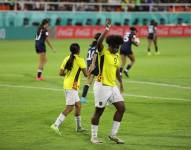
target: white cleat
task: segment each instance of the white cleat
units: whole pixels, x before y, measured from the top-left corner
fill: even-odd
[[[160,52],[158,51],[154,54],[156,55],[160,55]]]
[[[149,57],[150,56],[153,54],[150,52],[147,53]]]
[[[55,126],[55,124],[52,124],[50,127],[57,135],[62,136],[61,132],[60,132],[58,127]]]
[[[124,144],[125,142],[116,136],[109,135],[111,136],[108,136],[111,141],[113,141],[118,144]]]
[[[92,137],[91,139],[91,143],[94,144],[102,144],[103,143],[102,140],[101,140],[96,137]]]
[[[83,132],[88,130],[82,127],[79,128],[78,129],[77,127],[76,132]]]

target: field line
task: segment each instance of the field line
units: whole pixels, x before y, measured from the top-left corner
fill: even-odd
[[[131,80],[125,80],[125,82],[130,83],[136,83],[141,84],[154,85],[158,86],[171,87],[184,89],[191,90],[191,87],[187,86],[183,86],[175,84],[162,83],[156,82],[145,81]]]
[[[126,83],[130,83],[135,84],[133,83],[138,84],[143,84],[156,86],[169,87],[183,89],[187,90],[191,90],[191,87],[189,86],[184,86],[176,84],[167,83],[157,82],[148,81],[134,80],[129,79],[127,80],[122,80]],[[12,77],[18,76],[16,77],[21,77],[24,75],[20,74],[13,75],[11,74],[0,74],[0,76],[5,76],[3,77],[7,76],[11,77],[14,76]],[[47,78],[54,78],[52,79],[57,78],[61,78],[58,76],[47,76]],[[85,78],[82,78],[82,80],[85,80]]]
[[[125,93],[127,94],[123,94],[123,96],[128,97],[144,98],[145,99],[153,100],[153,99],[157,100],[161,99],[159,100],[167,100],[178,101],[182,101],[191,102],[191,100],[189,99],[180,98],[166,97],[153,96],[139,95],[133,94],[129,94]],[[40,87],[30,86],[20,85],[4,84],[0,84],[0,87],[15,88],[31,89],[43,90],[54,91],[62,91],[64,90],[60,88],[56,88]],[[93,94],[93,91],[90,91],[91,94]]]

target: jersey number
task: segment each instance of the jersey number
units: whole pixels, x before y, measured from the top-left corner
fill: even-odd
[[[117,58],[114,58],[114,63],[116,66],[117,62]]]
[[[87,60],[91,60],[93,56],[94,52],[88,51],[88,53]]]
[[[128,42],[129,40],[129,34],[125,34],[124,38],[124,42]]]

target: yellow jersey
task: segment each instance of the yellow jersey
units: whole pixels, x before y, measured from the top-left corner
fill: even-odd
[[[98,82],[100,78],[100,81],[101,79],[102,84],[110,86],[116,86],[116,72],[118,67],[119,69],[120,65],[120,58],[119,53],[114,54],[110,53],[110,51],[104,48],[103,49],[101,53],[99,64],[100,68],[100,75],[98,77]]]
[[[67,71],[66,69],[66,74],[64,78],[63,87],[63,88],[68,90],[73,89],[78,90],[80,85],[80,75],[81,69],[87,68],[86,67],[85,60],[78,55],[73,55],[75,56],[72,69],[70,70],[72,71]],[[63,70],[67,62],[70,57],[71,56],[67,56],[63,61],[63,62],[60,68],[61,69]]]

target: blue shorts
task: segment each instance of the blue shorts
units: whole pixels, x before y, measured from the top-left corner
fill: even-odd
[[[35,45],[36,53],[45,53],[46,52],[46,48],[45,44],[40,44],[36,43]]]

